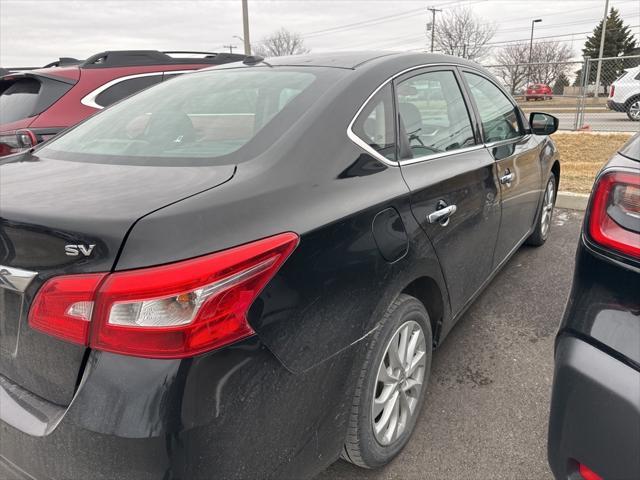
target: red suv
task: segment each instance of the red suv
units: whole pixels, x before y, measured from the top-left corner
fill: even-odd
[[[526,90],[525,96],[525,100],[528,101],[531,99],[537,100],[540,99],[544,100],[553,98],[553,94],[552,90],[550,86],[545,84],[531,84]]]
[[[97,54],[83,61],[66,58],[42,68],[10,73],[0,77],[0,157],[31,147],[56,135],[62,130],[75,124],[99,110],[143,89],[177,75],[211,66],[244,60],[245,56],[240,54],[197,52],[165,52],[147,50],[143,51],[110,51]]]

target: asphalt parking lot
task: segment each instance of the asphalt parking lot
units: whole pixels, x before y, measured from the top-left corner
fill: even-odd
[[[362,470],[340,460],[319,476],[316,480],[361,479],[375,480],[400,479],[552,479],[546,458],[546,437],[550,392],[553,373],[553,341],[571,285],[575,252],[583,212],[556,209],[551,237],[542,248],[522,247],[460,321],[434,356],[433,368],[425,407],[410,443],[400,455],[386,468],[376,471]]]

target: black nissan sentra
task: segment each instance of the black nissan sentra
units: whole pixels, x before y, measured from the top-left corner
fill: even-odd
[[[0,310],[2,349],[0,365],[0,452],[6,475],[66,479],[309,478],[340,457],[369,469],[389,462],[408,442],[424,402],[433,352],[466,309],[523,242],[541,246],[548,236],[560,169],[556,148],[547,135],[557,128],[557,119],[537,112],[527,118],[492,76],[474,63],[440,55],[360,53],[245,61],[177,78],[122,101],[37,149],[4,159],[0,165]]]
[[[580,479],[591,480],[614,479],[640,479],[640,132],[613,156],[597,176],[587,210],[577,252],[573,286],[556,341],[555,356],[555,372],[549,426],[548,459],[556,479]]]

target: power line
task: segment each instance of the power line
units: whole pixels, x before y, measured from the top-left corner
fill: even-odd
[[[361,28],[365,26],[369,26],[396,20],[423,11],[422,7],[403,12],[392,14],[352,23],[337,26],[325,29],[300,34],[304,38],[312,38],[333,33],[341,33],[348,30]],[[445,7],[452,4],[459,4],[459,1],[450,1],[448,2],[437,6],[440,7]],[[487,0],[473,0],[466,4],[468,5],[481,2]]]
[[[391,15],[387,15],[353,23],[310,32],[300,35],[304,38],[310,38],[336,32],[339,31],[352,29],[384,22],[406,16],[414,13],[423,11],[423,8],[419,8]]]

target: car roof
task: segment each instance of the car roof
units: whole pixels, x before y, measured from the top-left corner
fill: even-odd
[[[249,63],[245,61],[245,65],[278,66],[323,67],[350,69],[354,70],[375,65],[390,64],[407,67],[434,64],[454,64],[478,67],[476,63],[457,57],[439,54],[415,52],[373,51],[342,51],[340,52],[324,52],[311,54],[261,58],[257,57],[248,57],[251,59],[256,58],[260,60]],[[238,68],[238,63],[212,67],[217,70],[228,68]]]
[[[383,57],[393,55],[400,55],[400,52],[376,51],[352,51],[348,52],[329,52],[290,56],[272,57],[266,59],[270,65],[287,66],[318,66],[353,69],[365,63]]]

